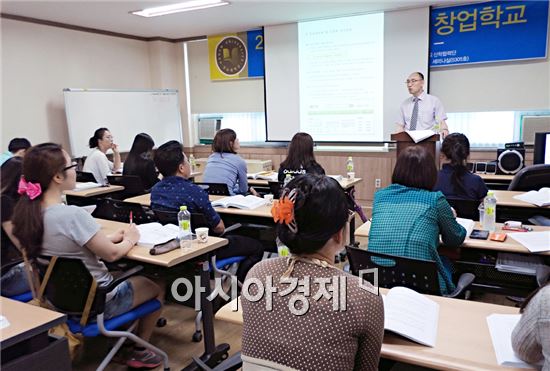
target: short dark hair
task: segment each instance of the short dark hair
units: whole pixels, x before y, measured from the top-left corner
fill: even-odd
[[[418,72],[413,72],[413,74],[415,74],[419,75],[420,79],[423,80],[424,80],[424,75],[420,72],[416,71]]]
[[[157,149],[155,153],[154,158],[155,165],[161,174],[165,177],[172,176],[176,174],[179,165],[185,162],[185,157],[183,153],[183,147],[181,143],[177,141],[173,140],[162,145]]]
[[[31,147],[31,144],[29,140],[25,138],[14,138],[9,142],[8,149],[11,153],[14,153],[22,149],[26,150]]]
[[[411,146],[403,150],[399,156],[392,176],[392,183],[397,183],[404,186],[428,190],[432,190],[437,181],[437,171],[433,157],[427,149],[421,146]]]
[[[290,181],[283,191],[288,192],[294,189],[298,190],[294,204],[294,214],[298,232],[294,233],[286,224],[278,224],[277,233],[279,238],[289,249],[294,254],[306,254],[315,252],[322,248],[331,237],[345,226],[348,219],[350,204],[349,199],[340,185],[336,180],[324,175],[305,174],[297,177]]]
[[[233,144],[237,137],[236,133],[234,130],[226,128],[227,129],[222,129],[217,132],[213,140],[212,147],[212,152],[225,153],[236,153],[233,148]]]
[[[107,128],[103,127],[98,129],[94,132],[93,138],[92,136],[89,140],[89,146],[90,148],[94,148],[98,147],[98,141],[102,139],[106,131],[110,131]]]

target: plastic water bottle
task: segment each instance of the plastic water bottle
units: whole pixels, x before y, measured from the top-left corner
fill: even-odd
[[[187,206],[183,205],[185,206],[180,206],[180,211],[178,212],[178,216],[179,232],[178,237],[181,248],[189,247],[188,244],[192,239],[191,224],[191,213],[187,210]]]
[[[494,192],[489,191],[484,199],[484,210],[483,225],[483,229],[491,232],[495,232],[496,214],[496,199],[494,196]]]
[[[349,174],[351,173],[354,173],[354,165],[353,160],[351,156],[349,156],[346,162],[346,170],[349,178]]]
[[[191,169],[191,172],[194,172],[195,170],[196,165],[196,161],[194,156],[192,153],[189,157],[189,161]]]
[[[290,252],[288,247],[277,237],[276,240],[277,249],[279,257],[286,257],[290,255]]]

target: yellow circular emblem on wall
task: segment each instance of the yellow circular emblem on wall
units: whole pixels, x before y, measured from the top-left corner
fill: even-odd
[[[216,47],[216,64],[219,70],[224,74],[230,76],[239,74],[244,68],[247,62],[247,51],[245,43],[240,38],[233,36],[228,36],[221,40]]]

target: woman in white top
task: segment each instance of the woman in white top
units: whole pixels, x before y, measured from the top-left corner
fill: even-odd
[[[124,230],[119,230],[107,236],[90,214],[78,207],[61,203],[63,191],[74,189],[76,180],[75,163],[71,163],[70,157],[58,144],[44,143],[30,148],[23,162],[23,174],[19,183],[18,193],[21,195],[12,217],[13,233],[29,260],[34,263],[40,255],[66,257],[81,260],[100,287],[110,284],[114,278],[103,261],[112,262],[124,257],[139,241],[140,235],[135,225],[131,224]],[[162,298],[162,290],[154,282],[142,276],[133,276],[119,285],[107,295],[104,315],[106,319],[121,315],[153,298]],[[163,362],[159,355],[136,344],[133,353],[127,361],[128,366],[135,368],[156,368]],[[148,342],[160,313],[160,309],[140,319],[137,331],[141,338]]]
[[[89,147],[93,149],[89,156],[87,157],[82,171],[92,173],[99,184],[107,184],[107,175],[121,169],[121,159],[117,144],[113,143],[113,137],[107,128],[99,128],[94,132],[94,136],[89,139]],[[113,156],[114,162],[109,161],[105,153],[110,149],[113,151]]]

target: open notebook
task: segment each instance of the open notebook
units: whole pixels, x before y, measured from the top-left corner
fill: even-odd
[[[101,187],[101,184],[93,182],[77,182],[75,187],[74,190],[76,191],[89,189]]]
[[[513,196],[516,199],[530,203],[540,207],[550,206],[550,187],[544,187],[537,191],[530,191],[519,195]]]
[[[487,317],[487,322],[498,364],[503,366],[521,368],[527,368],[532,369],[533,367],[517,357],[512,348],[511,336],[514,328],[519,321],[521,316],[520,314],[492,314]]]
[[[247,173],[247,178],[250,179],[256,179],[272,181],[277,181],[278,179],[278,173],[274,171],[261,171],[263,172],[253,173]]]
[[[473,229],[474,229],[475,223],[472,219],[461,218],[457,217],[456,220],[456,221],[466,229],[467,235],[466,233],[466,237],[467,239],[470,235]]]
[[[177,225],[171,224],[167,224],[163,226],[162,224],[155,222],[149,223],[141,224],[136,226],[140,233],[139,244],[144,245],[151,247],[158,244],[162,244],[167,242],[178,237],[179,229]]]
[[[242,209],[254,209],[266,205],[267,203],[265,199],[256,196],[250,195],[246,196],[240,195],[225,197],[221,199],[213,201],[211,204],[215,207],[217,206],[226,208],[231,207]]]
[[[423,345],[434,347],[436,342],[439,317],[439,304],[423,295],[404,287],[394,287],[388,291],[387,295],[383,296],[384,302],[385,321],[384,328]]]

